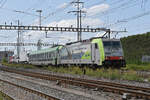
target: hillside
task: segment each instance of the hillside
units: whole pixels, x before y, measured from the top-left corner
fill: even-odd
[[[126,37],[122,38],[121,39],[122,44],[124,52],[125,58],[128,63],[140,63],[141,61],[142,56],[145,55],[149,55],[150,57],[150,32],[148,32],[148,33],[136,35]]]

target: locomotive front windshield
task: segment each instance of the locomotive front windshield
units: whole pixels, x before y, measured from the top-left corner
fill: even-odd
[[[104,46],[104,47],[109,48],[121,48],[121,46],[120,41],[105,41],[103,42]]]
[[[106,57],[107,56],[117,56],[115,55],[119,56],[123,56],[122,48],[121,45],[120,41],[103,41],[104,49]]]

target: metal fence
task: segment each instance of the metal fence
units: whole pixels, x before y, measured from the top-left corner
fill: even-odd
[[[145,56],[142,56],[142,62],[150,62],[150,56],[147,55],[143,55]]]

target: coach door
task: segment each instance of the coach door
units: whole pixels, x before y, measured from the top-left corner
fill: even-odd
[[[99,50],[98,45],[97,43],[93,43],[92,46],[92,62],[98,64],[99,64],[100,60],[100,54]]]
[[[96,54],[95,49],[95,44],[94,42],[91,46],[92,50],[91,48],[91,52],[92,56],[91,54],[92,59],[91,57],[93,64],[95,61],[95,52]]]

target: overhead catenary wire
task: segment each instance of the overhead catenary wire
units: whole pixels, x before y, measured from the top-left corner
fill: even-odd
[[[150,11],[148,11],[143,13],[130,17],[119,20],[116,22],[107,26],[107,27],[117,25],[122,23],[126,23],[130,21],[135,20],[142,17],[149,15],[150,15]]]
[[[38,7],[38,10],[40,6],[44,3],[45,3],[45,0],[42,2],[39,0],[36,1],[38,2],[32,5],[30,5],[32,6],[26,9],[25,10],[25,11],[34,10],[36,9],[32,7]]]
[[[121,3],[126,0],[120,0],[114,1],[110,3],[107,2],[107,0],[102,0],[95,3],[93,3],[93,1],[93,0],[92,1],[92,2],[89,3],[91,5],[87,5],[87,7],[89,7],[95,5],[101,4],[105,3],[111,5],[112,6],[113,4],[113,6],[117,4]],[[87,0],[87,2],[88,2],[88,1]]]
[[[5,38],[9,38],[9,37],[4,35],[0,35],[0,37]]]
[[[117,4],[120,4],[116,6],[111,8],[111,9],[110,6],[113,6],[116,5],[116,4],[113,4],[114,3],[117,2],[117,1],[115,1],[110,4],[108,4],[109,5],[109,8],[106,11],[103,11],[95,15],[95,17],[97,17],[100,16],[100,17],[105,16],[112,13],[114,13],[117,12],[117,10],[124,9],[126,8],[126,9],[134,6],[137,5],[138,3],[137,3],[139,0],[128,0],[127,2],[126,0],[121,0],[121,1],[118,1],[118,3]],[[87,15],[86,17],[92,17]],[[106,3],[107,4],[107,3]],[[134,4],[134,5],[133,4]],[[132,5],[133,5],[133,6]]]
[[[60,12],[64,11],[66,9],[72,5],[72,2],[75,2],[77,0],[73,0],[71,1],[67,3],[66,2],[66,6],[62,8],[58,8],[54,11],[48,14],[46,14],[48,15],[44,17],[40,20],[46,22],[47,22],[48,18],[52,16],[54,16]],[[38,23],[38,20],[35,20],[32,24],[32,25]],[[59,17],[61,18],[60,15]],[[57,15],[57,17],[58,17],[58,16]]]
[[[137,2],[137,0],[129,0],[127,1],[122,3],[116,7],[114,7],[110,9],[107,11],[103,12],[103,14],[108,14],[109,12],[109,14],[114,12],[118,9],[122,8],[133,3]]]
[[[121,1],[117,0],[113,2],[111,2],[115,4],[115,2],[120,5],[121,4],[122,4],[124,0],[119,0]],[[134,3],[135,2],[132,3],[130,4],[130,3],[127,5],[123,7],[120,8],[125,9],[125,7],[129,7],[128,6],[132,7],[132,5],[130,5]],[[52,15],[54,15],[60,12],[55,12],[54,10],[54,13]],[[23,10],[22,12],[17,12],[20,13],[24,13],[25,14]],[[102,1],[106,1],[108,0],[104,0]],[[48,19],[51,15],[50,16],[46,19]],[[43,20],[45,20],[44,17]],[[26,15],[30,15],[28,14],[27,14]],[[130,1],[132,2],[132,0]],[[119,7],[118,9],[120,9]],[[62,9],[61,11],[63,11]],[[56,17],[58,17],[57,15]],[[74,0],[74,1],[75,1],[76,0]],[[118,2],[117,3],[117,1],[118,1]],[[114,7],[113,6],[113,8],[114,8]],[[114,10],[114,12],[115,12],[115,11]],[[37,14],[37,16],[38,16],[38,15]]]
[[[0,9],[5,10],[16,13],[21,13],[27,15],[34,16],[38,16],[36,17],[40,16],[29,12],[27,12],[18,10],[6,8],[0,8]],[[41,17],[46,18],[44,16]]]
[[[135,2],[131,1],[130,2],[133,2],[127,5],[124,5],[124,4],[126,4],[127,2],[126,2],[120,5],[120,6],[118,6],[118,8],[116,7],[113,8],[113,9],[108,10],[108,11],[102,14],[101,14],[101,16],[105,14],[106,15],[109,14],[109,12],[112,13],[116,12],[117,9],[122,9],[122,10],[125,10],[127,9],[133,7],[139,4],[139,2],[138,2],[139,0],[138,1],[136,0]],[[118,25],[122,23],[128,22],[124,20],[118,20],[115,23],[112,23],[112,24],[106,25],[106,27],[114,26],[114,25]],[[116,10],[113,10],[113,9],[116,8]],[[111,12],[111,10],[113,11]],[[124,5],[124,6],[123,6]],[[130,17],[129,18],[130,18]]]
[[[0,3],[1,5],[3,1],[3,0],[1,0]]]
[[[0,3],[1,4],[0,7],[1,8],[6,4],[7,0],[5,0],[5,1]],[[2,1],[3,1],[4,0],[2,0]]]
[[[66,6],[62,8],[58,8],[53,12],[49,13],[43,20],[45,20],[49,17],[56,14],[57,13],[61,11],[62,11],[67,8],[71,5],[73,4],[71,3],[77,1],[75,0],[72,1],[68,3],[66,3]]]
[[[140,26],[129,31],[130,32],[137,32],[142,29],[143,29],[145,30],[143,31],[148,30],[150,31],[150,26],[149,25],[150,23],[145,23],[147,24],[143,23],[138,24],[138,26]],[[143,28],[143,26],[144,26],[144,27]]]

